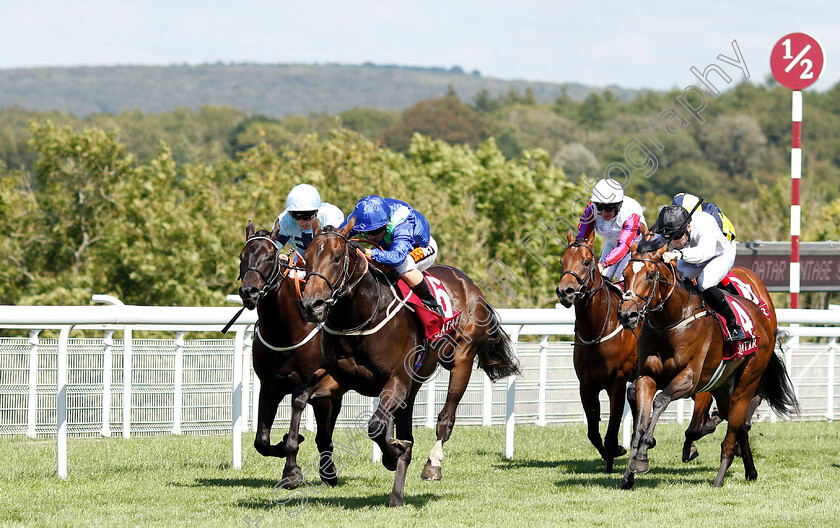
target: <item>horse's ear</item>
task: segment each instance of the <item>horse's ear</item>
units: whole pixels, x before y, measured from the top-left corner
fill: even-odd
[[[273,240],[276,240],[280,232],[280,222],[279,218],[277,219],[276,219],[271,231],[270,236]]]
[[[572,229],[568,229],[567,232],[567,236],[566,236],[568,244],[569,246],[573,242],[575,235],[575,234]]]
[[[586,244],[591,247],[592,247],[594,243],[595,233],[595,229],[592,229],[592,230],[589,234],[586,239]]]
[[[320,221],[318,217],[317,216],[313,219],[312,224],[313,236],[319,234],[322,230],[322,226]]]
[[[342,234],[343,236],[348,237],[352,231],[354,227],[356,222],[356,216],[351,216],[344,225],[338,232]]]
[[[255,226],[252,220],[249,220],[246,226],[245,235],[246,233],[246,240],[250,239],[254,234],[255,232]]]

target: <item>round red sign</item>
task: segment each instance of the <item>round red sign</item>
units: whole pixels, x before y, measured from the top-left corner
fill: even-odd
[[[783,37],[775,45],[771,53],[770,61],[771,69],[775,79],[784,86],[793,90],[801,90],[813,84],[820,76],[823,70],[824,62],[823,51],[818,41],[810,35],[803,33],[792,33]]]

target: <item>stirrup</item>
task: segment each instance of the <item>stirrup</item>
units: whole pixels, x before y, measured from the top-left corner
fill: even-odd
[[[736,342],[748,339],[740,325],[736,325],[734,328],[730,328],[727,324],[727,331],[728,335],[726,338],[726,342]]]

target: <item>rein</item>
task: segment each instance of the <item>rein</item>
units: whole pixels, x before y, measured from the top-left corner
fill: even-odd
[[[645,316],[648,312],[663,311],[665,305],[675,290],[677,285],[676,267],[673,262],[667,264],[671,271],[673,282],[662,278],[658,262],[651,259],[633,258],[629,262],[645,262],[654,264],[656,268],[656,274],[654,287],[647,299],[639,295],[631,290],[627,290],[622,297],[622,301],[633,301],[639,308],[639,304],[633,299],[633,295],[644,301],[639,311],[641,317],[644,321],[645,325],[652,330],[662,333],[684,326],[704,316],[712,314],[709,310],[703,308],[703,304],[692,309],[692,314],[685,317],[673,324],[663,327],[654,327]],[[650,302],[656,293],[656,287],[662,282],[666,283],[670,288],[668,292],[662,300],[654,307],[649,307]],[[698,312],[698,309],[703,311]]]

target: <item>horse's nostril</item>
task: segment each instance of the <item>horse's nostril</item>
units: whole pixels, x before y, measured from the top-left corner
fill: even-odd
[[[564,291],[564,292],[566,296],[570,296],[574,295],[575,291],[574,288],[570,287]]]

